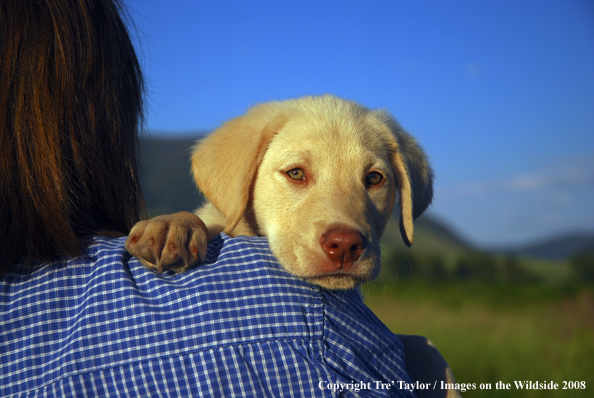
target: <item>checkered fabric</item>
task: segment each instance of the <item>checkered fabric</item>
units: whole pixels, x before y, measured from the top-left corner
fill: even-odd
[[[210,243],[204,264],[182,274],[157,274],[146,269],[124,250],[124,239],[96,238],[84,258],[43,265],[32,272],[17,268],[0,280],[0,396],[43,397],[91,396],[100,397],[182,397],[195,396],[226,397],[411,396],[410,391],[398,388],[399,381],[412,382],[406,371],[401,343],[363,304],[357,291],[328,291],[305,282],[286,273],[271,254],[266,238],[230,237],[222,235]]]

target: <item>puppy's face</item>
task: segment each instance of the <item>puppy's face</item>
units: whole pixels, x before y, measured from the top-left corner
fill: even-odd
[[[327,111],[301,112],[290,117],[271,141],[258,168],[253,190],[253,207],[260,233],[268,237],[273,253],[288,271],[313,283],[332,289],[349,288],[376,277],[380,267],[380,239],[395,201],[397,183],[391,160],[390,146],[386,134],[387,127],[372,113],[358,113],[346,108]]]

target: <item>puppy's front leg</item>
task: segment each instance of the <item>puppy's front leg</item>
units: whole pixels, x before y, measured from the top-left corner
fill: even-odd
[[[174,214],[158,216],[148,220],[138,222],[132,229],[126,241],[125,246],[129,253],[141,261],[147,268],[162,272],[166,270],[173,270],[177,272],[183,272],[189,267],[203,260],[207,250],[208,232],[207,228],[203,221],[193,213],[185,212],[179,212]]]

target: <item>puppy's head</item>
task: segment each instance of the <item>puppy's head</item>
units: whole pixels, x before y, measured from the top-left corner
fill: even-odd
[[[385,112],[369,110],[359,105],[330,96],[322,96],[259,105],[246,114],[227,123],[200,144],[193,155],[193,172],[199,187],[210,201],[227,217],[226,232],[230,233],[244,216],[254,224],[254,230],[268,237],[272,251],[284,267],[290,272],[326,288],[341,289],[349,288],[375,277],[380,269],[380,239],[397,197],[401,215],[400,225],[403,239],[409,246],[413,240],[413,220],[425,210],[432,198],[432,174],[425,156],[416,142]]]

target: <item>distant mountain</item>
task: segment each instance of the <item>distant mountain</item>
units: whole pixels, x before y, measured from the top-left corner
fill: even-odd
[[[594,250],[594,233],[582,232],[569,233],[524,245],[517,248],[505,250],[503,251],[517,255],[555,260],[563,260],[583,251]]]

